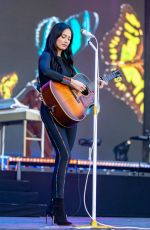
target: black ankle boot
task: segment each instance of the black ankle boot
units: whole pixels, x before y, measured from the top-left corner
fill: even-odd
[[[47,223],[47,219],[49,215],[53,220],[54,213],[53,202],[53,198],[48,205],[46,211],[46,225]]]
[[[66,215],[64,205],[64,199],[60,198],[55,198],[53,201],[53,223],[57,224],[58,225],[64,225],[68,226],[73,224],[72,223],[68,221]]]

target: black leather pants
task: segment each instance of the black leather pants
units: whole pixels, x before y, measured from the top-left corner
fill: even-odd
[[[50,139],[56,151],[55,167],[54,168],[52,183],[52,198],[64,198],[64,189],[66,173],[67,168],[71,155],[71,151],[75,140],[77,128],[77,125],[74,126],[70,128],[66,128],[58,124],[53,117],[50,112],[48,108],[42,103],[41,106],[41,116],[42,120],[44,123]]]

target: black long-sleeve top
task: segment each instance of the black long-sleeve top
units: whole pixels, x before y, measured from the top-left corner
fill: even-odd
[[[62,70],[62,74],[52,69],[50,65],[51,61],[51,57],[49,53],[47,52],[43,52],[39,59],[39,75],[40,83],[41,87],[50,80],[57,81],[57,82],[61,82],[68,85],[71,75],[70,71],[67,68],[64,63],[62,58],[58,56],[57,58]]]

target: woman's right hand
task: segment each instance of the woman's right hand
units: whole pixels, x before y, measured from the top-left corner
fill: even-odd
[[[70,84],[72,88],[76,89],[77,91],[81,92],[85,90],[86,90],[86,86],[81,82],[77,80],[73,79],[71,79],[71,84]]]

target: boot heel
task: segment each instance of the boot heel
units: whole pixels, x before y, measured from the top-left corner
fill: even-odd
[[[55,221],[54,216],[52,216],[52,225],[54,225]]]
[[[46,225],[47,223],[48,215],[46,213]]]
[[[48,223],[48,219],[49,217],[52,218],[52,225],[54,223],[53,218],[54,214],[52,213],[54,212],[53,209],[53,199],[52,199],[47,207],[46,212],[46,225]]]

